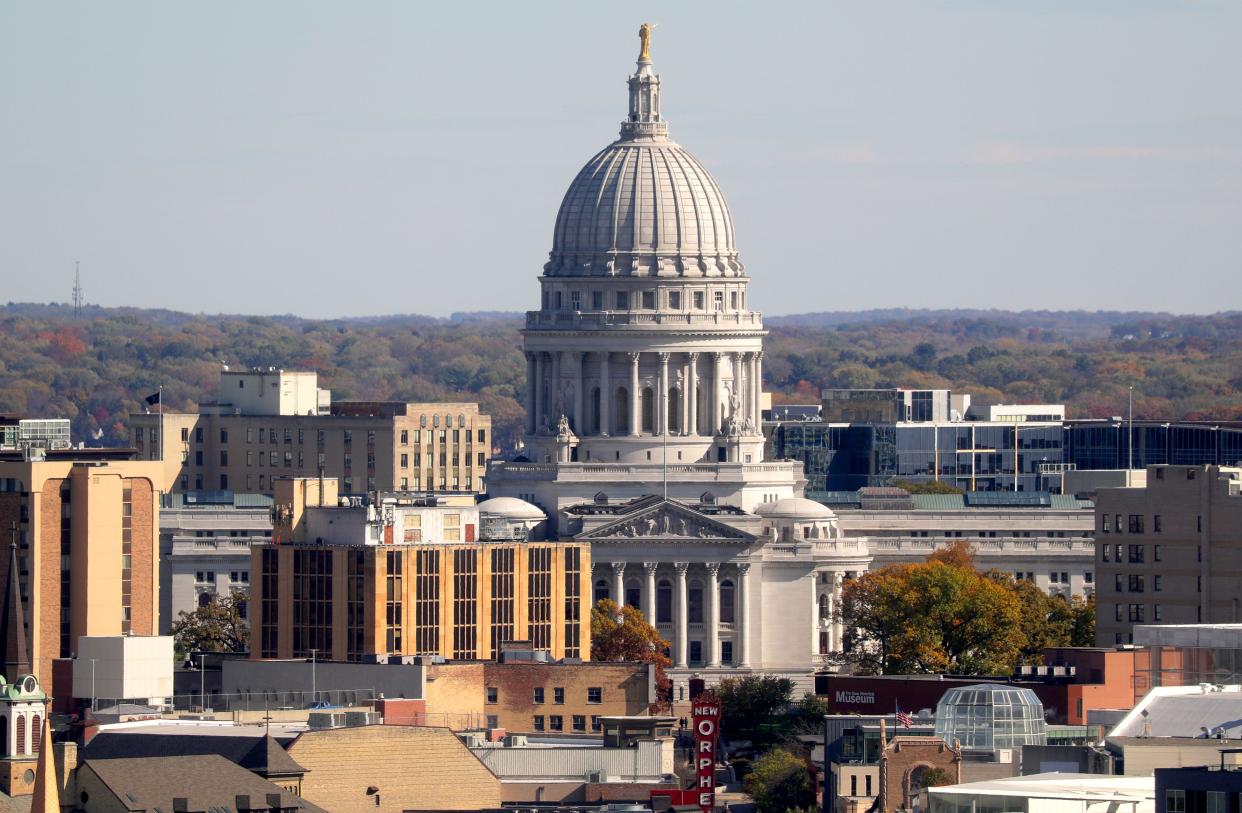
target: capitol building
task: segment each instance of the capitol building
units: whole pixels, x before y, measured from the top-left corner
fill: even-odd
[[[488,494],[532,502],[546,514],[546,536],[590,543],[595,599],[606,597],[636,605],[672,644],[674,697],[683,698],[689,678],[718,679],[752,670],[787,675],[809,689],[811,672],[841,646],[841,630],[830,621],[844,579],[866,570],[870,560],[865,539],[843,539],[831,509],[802,497],[804,481],[801,462],[765,461],[761,424],[764,322],[749,300],[750,279],[736,247],[734,226],[723,193],[707,169],[671,137],[663,112],[661,78],[650,61],[650,27],[643,26],[637,70],[628,78],[628,107],[617,139],[589,159],[570,184],[555,219],[551,252],[539,280],[539,308],[528,312],[522,341],[527,363],[525,453],[520,460],[491,463]]]

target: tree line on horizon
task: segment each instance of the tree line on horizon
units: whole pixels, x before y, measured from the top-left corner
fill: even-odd
[[[128,444],[128,416],[145,408],[144,398],[162,387],[165,409],[188,412],[215,398],[221,365],[314,370],[336,399],[433,401],[472,400],[492,416],[497,442],[509,448],[521,433],[526,366],[521,351],[521,318],[507,314],[461,314],[449,319],[415,316],[322,320],[285,316],[205,316],[161,310],[89,308],[80,319],[67,306],[11,305],[0,307],[0,414],[71,418],[74,440],[113,446]],[[1070,417],[1109,417],[1125,413],[1128,387],[1134,386],[1134,417],[1161,420],[1242,420],[1242,312],[1190,317],[1158,314],[909,311],[892,318],[875,311],[873,320],[830,314],[772,319],[764,355],[764,384],[778,403],[818,403],[820,388],[914,387],[954,389],[984,402],[1065,403]]]

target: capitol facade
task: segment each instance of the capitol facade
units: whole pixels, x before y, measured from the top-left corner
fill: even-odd
[[[527,365],[525,452],[517,461],[493,462],[488,472],[489,495],[521,498],[546,512],[546,535],[591,543],[596,598],[608,597],[638,606],[671,643],[677,697],[692,676],[712,681],[749,670],[787,674],[809,688],[810,673],[841,645],[841,630],[830,621],[844,579],[865,570],[870,560],[864,540],[841,538],[832,510],[802,497],[804,481],[801,462],[765,461],[761,419],[763,322],[748,300],[749,277],[737,251],[732,220],[721,189],[704,166],[671,138],[662,111],[661,77],[653,71],[647,28],[636,70],[628,79],[629,105],[618,139],[593,156],[572,180],[556,218],[551,253],[540,277],[540,308],[527,313],[523,342]]]

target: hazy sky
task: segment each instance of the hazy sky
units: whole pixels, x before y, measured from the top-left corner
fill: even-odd
[[[534,308],[559,197],[584,161],[616,136],[643,19],[658,23],[652,46],[672,135],[711,169],[730,203],[755,306],[769,313],[896,306],[1212,310],[1242,308],[1242,2],[1049,1],[728,3],[521,3],[298,2],[7,2],[0,11],[0,301],[67,301],[76,258],[89,303],[316,316]]]

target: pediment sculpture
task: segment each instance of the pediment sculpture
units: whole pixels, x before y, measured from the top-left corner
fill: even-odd
[[[727,539],[746,539],[744,534],[723,524],[713,522],[665,507],[654,510],[600,529],[588,535],[592,539],[619,538],[634,538]]]

